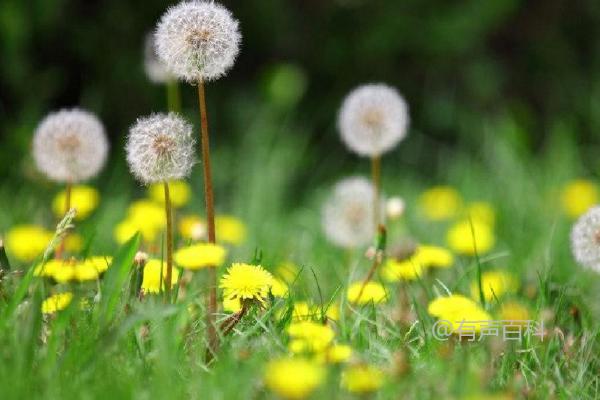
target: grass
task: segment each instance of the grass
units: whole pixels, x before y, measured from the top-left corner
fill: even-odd
[[[97,295],[92,309],[80,309],[78,300],[52,318],[41,316],[40,305],[50,286],[33,276],[27,265],[12,265],[25,275],[10,274],[3,282],[0,309],[0,399],[33,398],[56,399],[85,398],[124,398],[273,399],[262,383],[262,372],[267,361],[287,353],[288,338],[285,331],[294,300],[308,300],[324,309],[337,300],[345,310],[335,327],[338,341],[352,345],[358,359],[381,366],[388,374],[388,381],[372,398],[484,398],[482,393],[503,393],[518,398],[565,398],[593,399],[600,397],[599,306],[600,278],[576,266],[570,254],[568,236],[571,222],[560,213],[557,191],[567,179],[585,175],[577,146],[565,135],[555,133],[541,152],[533,153],[516,146],[509,133],[492,126],[485,129],[477,142],[460,143],[454,148],[436,147],[430,155],[436,175],[420,173],[417,167],[394,156],[383,161],[383,179],[386,194],[402,194],[408,206],[405,218],[388,226],[390,243],[408,235],[423,242],[443,245],[447,225],[425,221],[417,210],[417,197],[424,188],[435,183],[448,183],[458,188],[467,200],[489,200],[496,206],[498,243],[493,252],[478,259],[460,258],[454,267],[403,286],[418,322],[408,325],[399,324],[395,316],[399,288],[388,285],[390,300],[386,305],[349,306],[343,299],[347,283],[363,279],[371,263],[362,256],[364,249],[348,254],[328,244],[320,230],[320,206],[337,172],[368,174],[368,165],[353,159],[311,160],[304,128],[291,124],[288,118],[258,107],[251,125],[243,128],[235,143],[213,146],[217,209],[242,217],[250,231],[245,245],[231,250],[230,261],[250,261],[260,252],[262,264],[271,269],[283,260],[292,260],[303,268],[287,299],[274,300],[267,310],[251,312],[222,343],[217,362],[205,366],[204,274],[197,273],[184,301],[165,305],[161,298],[148,296],[142,302],[130,296],[131,267],[140,239],[136,237],[118,249],[112,239],[112,228],[124,215],[128,202],[142,194],[128,175],[117,147],[114,162],[97,183],[103,194],[100,210],[76,228],[87,240],[90,254],[113,254],[116,259],[99,286],[79,293]],[[543,341],[463,343],[433,339],[430,329],[434,321],[427,313],[427,301],[448,290],[469,295],[469,284],[484,270],[502,266],[517,276],[522,287],[516,296],[530,307],[536,321],[550,311],[550,335]],[[50,226],[55,223],[49,210],[51,195],[58,189],[33,178],[33,182],[7,181],[0,186],[0,226],[4,230],[17,223],[35,221]],[[343,399],[353,397],[339,388],[342,367],[331,366],[325,384],[313,395],[315,399]],[[196,195],[190,206],[195,213],[202,197],[198,168],[191,179]],[[418,154],[428,154],[428,147],[417,142],[411,144]],[[493,300],[488,309],[498,307]]]

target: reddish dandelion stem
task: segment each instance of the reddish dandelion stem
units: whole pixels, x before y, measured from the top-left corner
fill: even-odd
[[[216,243],[215,231],[214,210],[214,203],[211,168],[207,110],[204,83],[201,79],[198,83],[198,94],[201,122],[201,142],[202,160],[204,176],[204,189],[206,208],[206,215],[208,239],[209,243]],[[216,352],[218,345],[217,341],[216,322],[217,303],[216,302],[216,267],[208,267],[208,274],[207,325],[207,336],[209,348],[207,354]]]

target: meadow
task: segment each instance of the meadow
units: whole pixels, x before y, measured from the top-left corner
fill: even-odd
[[[465,134],[452,141],[436,140],[412,116],[411,102],[403,109],[402,87],[386,83],[394,95],[362,117],[366,105],[347,111],[367,127],[356,135],[356,119],[344,125],[344,95],[325,104],[330,125],[316,136],[310,132],[320,129],[299,109],[310,92],[311,70],[292,63],[280,63],[263,78],[261,95],[244,92],[226,102],[212,100],[234,61],[240,36],[231,20],[237,13],[233,5],[220,24],[197,29],[198,40],[186,39],[190,59],[172,64],[168,77],[154,84],[161,99],[104,143],[95,141],[85,154],[78,146],[95,127],[77,132],[77,124],[47,123],[57,110],[73,112],[71,104],[39,111],[21,140],[28,141],[0,183],[0,399],[60,398],[323,399],[600,399],[600,270],[599,221],[593,213],[600,200],[594,144],[582,145],[570,120],[555,122],[536,146],[530,146],[528,124],[509,111],[466,121]],[[490,321],[523,329],[531,323],[537,328],[515,341],[492,334],[479,338]],[[201,132],[209,133],[216,242],[212,241],[207,196],[206,150]],[[179,57],[187,49],[167,47],[177,32],[172,25],[161,38],[160,23],[155,37],[158,57]],[[360,135],[387,118],[393,121],[374,137]],[[388,129],[395,138],[388,146],[375,146]],[[61,133],[69,131],[78,140],[59,143]],[[202,25],[203,12],[190,20],[175,21]],[[355,82],[345,93],[363,85],[380,80]],[[192,2],[189,6],[213,7],[214,3]],[[216,53],[203,51],[219,39]],[[440,336],[439,321],[450,322]],[[590,229],[577,231],[578,220]],[[473,323],[465,334],[461,322]],[[50,130],[49,141],[38,139]]]

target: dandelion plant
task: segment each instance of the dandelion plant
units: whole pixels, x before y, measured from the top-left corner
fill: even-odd
[[[205,83],[223,77],[232,66],[238,54],[241,37],[238,26],[238,22],[227,9],[217,3],[205,1],[190,1],[181,3],[168,9],[158,24],[155,35],[157,53],[172,73],[180,79],[197,86],[201,125],[201,148],[204,178],[204,188],[208,239],[209,243],[216,243],[214,201],[210,156],[208,124],[205,90]],[[209,270],[208,312],[208,341],[209,349],[214,352],[216,339],[215,315],[217,310],[216,291],[216,268],[212,266]]]
[[[392,149],[402,140],[406,137],[409,123],[408,107],[402,96],[392,87],[382,84],[367,84],[359,87],[350,92],[344,100],[339,113],[338,124],[342,140],[350,150],[361,156],[371,157],[371,173],[375,196],[373,217],[375,222],[374,230],[382,222],[379,197],[381,192],[381,156]]]
[[[33,155],[38,169],[50,179],[66,185],[64,207],[65,215],[71,208],[71,192],[73,184],[87,180],[96,176],[106,163],[109,146],[103,125],[95,115],[87,111],[75,108],[62,110],[50,114],[41,121],[35,132],[33,142]],[[56,257],[60,258],[64,249],[64,240],[56,252]]]
[[[193,147],[195,142],[192,136],[192,126],[181,117],[174,113],[167,114],[154,114],[148,117],[140,118],[130,129],[126,147],[127,159],[132,174],[140,181],[145,184],[162,183],[165,196],[165,203],[167,247],[166,251],[167,263],[165,282],[167,296],[169,300],[173,274],[173,235],[172,208],[169,193],[169,181],[188,177],[194,163],[194,154]]]

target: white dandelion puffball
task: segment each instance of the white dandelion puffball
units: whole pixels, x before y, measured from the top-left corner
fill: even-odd
[[[595,206],[586,212],[574,225],[571,232],[571,247],[573,255],[576,261],[583,266],[600,273],[600,206]]]
[[[154,38],[154,34],[151,33],[146,36],[144,47],[144,69],[147,76],[150,81],[159,84],[163,84],[174,78],[173,76],[169,71],[165,63],[157,56]]]
[[[159,22],[155,34],[156,50],[159,57],[176,76],[191,83],[215,80],[225,75],[232,66],[239,52],[241,37],[238,27],[238,22],[226,8],[216,3],[205,1],[186,1],[168,9]]]
[[[192,135],[192,125],[176,114],[171,113],[167,114],[154,114],[150,116],[141,118],[130,128],[126,146],[127,160],[133,175],[144,184],[160,182],[185,178],[189,175],[194,164],[194,149],[195,141]]]
[[[404,213],[406,206],[405,201],[400,197],[392,197],[387,200],[386,205],[386,215],[390,220],[394,220],[400,218]]]
[[[375,195],[373,186],[369,180],[361,177],[351,177],[342,180],[335,185],[332,195],[328,199],[323,207],[322,214],[322,225],[327,238],[335,245],[346,248],[354,248],[368,244],[373,240],[376,228],[374,218],[373,204]]]
[[[345,99],[340,109],[338,120],[338,125],[342,140],[350,150],[362,156],[379,156],[393,149],[400,141],[406,137],[409,123],[408,107],[402,96],[393,88],[384,84],[367,84],[354,89]]]
[[[38,169],[49,178],[57,182],[76,183],[92,178],[98,174],[106,162],[109,146],[103,125],[97,117],[88,111],[77,109],[64,109],[50,114],[41,121],[34,134],[33,143],[33,156]]]

